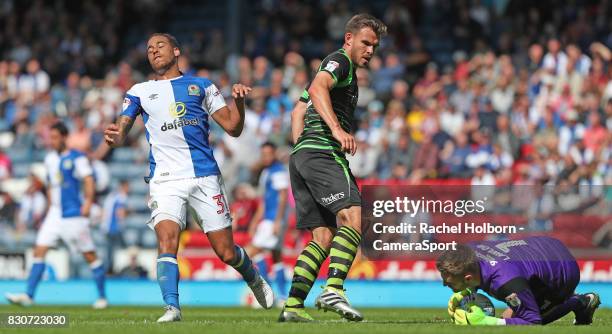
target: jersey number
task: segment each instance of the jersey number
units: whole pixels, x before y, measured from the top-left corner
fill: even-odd
[[[222,200],[223,198],[223,194],[219,194],[212,197],[216,200],[216,203],[219,208],[219,210],[217,210],[217,214],[223,214],[225,210],[224,200],[223,202]]]

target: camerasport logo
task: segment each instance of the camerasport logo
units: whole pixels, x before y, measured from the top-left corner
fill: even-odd
[[[344,192],[340,192],[335,194],[330,194],[330,196],[326,197],[322,197],[321,199],[324,205],[328,205],[333,203],[339,200],[344,198],[345,196]]]

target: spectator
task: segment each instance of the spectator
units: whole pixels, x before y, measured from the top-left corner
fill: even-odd
[[[249,229],[249,225],[253,218],[259,204],[259,199],[256,198],[255,191],[251,185],[247,183],[243,183],[238,185],[233,189],[232,196],[233,199],[230,205],[230,212],[232,213],[233,231],[237,233],[247,233]]]
[[[146,279],[148,276],[148,271],[139,263],[138,258],[139,249],[132,247],[127,251],[129,258],[129,264],[118,272],[117,277],[125,279],[133,279],[131,280]]]
[[[27,232],[27,230],[34,230],[39,228],[44,218],[47,207],[47,200],[45,194],[45,188],[43,182],[34,173],[30,173],[29,178],[30,183],[24,195],[21,199],[19,208],[17,212],[15,224],[17,233],[21,234]]]
[[[105,235],[106,239],[106,249],[104,262],[107,266],[107,272],[112,274],[114,271],[114,258],[117,250],[125,247],[125,242],[123,238],[123,230],[125,226],[125,220],[127,216],[127,200],[129,192],[129,182],[126,180],[121,180],[116,191],[110,193],[106,198],[103,205],[103,215],[101,228]]]
[[[3,151],[2,147],[0,147],[0,181],[2,181],[6,180],[10,178],[12,174],[12,166],[10,157]]]

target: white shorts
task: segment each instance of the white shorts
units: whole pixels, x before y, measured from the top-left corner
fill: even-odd
[[[78,217],[62,218],[60,209],[55,207],[50,207],[48,212],[37,235],[36,244],[38,246],[55,247],[60,238],[69,249],[71,253],[95,251],[95,246],[91,234],[89,223],[89,219],[85,217]]]
[[[257,227],[254,235],[252,239],[252,245],[258,248],[263,249],[270,250],[274,250],[282,248],[283,240],[284,233],[286,228],[286,224],[282,224],[281,228],[280,235],[274,235],[274,222],[271,220],[264,220],[259,223]]]
[[[147,224],[153,230],[156,224],[164,220],[170,220],[179,224],[181,230],[185,230],[187,211],[189,211],[192,217],[205,233],[220,230],[231,226],[232,222],[225,194],[222,177],[218,175],[166,181],[151,181],[150,186],[150,199],[148,205],[152,211],[151,218]]]

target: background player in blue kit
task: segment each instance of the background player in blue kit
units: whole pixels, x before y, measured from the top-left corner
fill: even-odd
[[[587,325],[592,323],[593,315],[600,303],[599,297],[596,293],[576,294],[575,290],[580,280],[580,272],[577,262],[566,247],[558,240],[547,237],[532,237],[527,239],[498,242],[479,242],[466,245],[460,245],[454,250],[447,251],[440,256],[436,265],[442,276],[444,285],[449,287],[455,292],[448,303],[448,312],[455,323],[462,325],[515,325],[548,324],[574,311],[576,325]],[[477,306],[471,306],[467,311],[458,307],[463,297],[479,288],[499,300],[506,302],[510,309],[504,312],[504,319],[488,316]]]
[[[68,135],[68,129],[63,123],[59,122],[51,126],[50,141],[52,150],[45,158],[45,165],[47,172],[47,193],[50,204],[46,216],[38,233],[33,254],[33,264],[27,280],[27,292],[15,294],[7,292],[6,297],[10,303],[26,306],[32,305],[36,289],[42,278],[45,271],[45,265],[44,258],[49,248],[57,244],[58,239],[62,240],[73,254],[78,252],[82,253],[85,259],[90,265],[99,297],[92,306],[97,309],[106,308],[108,304],[105,293],[105,269],[102,261],[98,259],[89,226],[89,217],[91,208],[94,202],[95,186],[92,166],[84,153],[66,147],[66,139]]]
[[[261,146],[261,165],[262,169],[259,180],[259,185],[263,199],[260,203],[257,211],[250,225],[250,233],[252,237],[251,244],[246,247],[247,253],[252,257],[263,277],[267,278],[268,269],[267,264],[263,251],[270,251],[272,256],[273,268],[278,296],[282,300],[286,299],[286,288],[285,269],[282,260],[282,250],[287,220],[287,210],[289,179],[288,172],[285,167],[276,157],[276,147],[273,143],[267,142]]]
[[[241,84],[232,85],[232,94],[237,107],[229,109],[217,87],[208,79],[183,75],[178,66],[178,60],[181,53],[177,40],[170,34],[154,33],[147,41],[148,60],[155,73],[155,79],[134,85],[126,94],[121,115],[117,123],[109,125],[105,131],[105,140],[111,146],[120,146],[139,114],[145,123],[146,136],[150,146],[150,173],[147,179],[150,186],[150,198],[149,206],[152,212],[148,225],[155,230],[158,241],[157,275],[164,301],[167,305],[165,313],[157,322],[181,321],[181,315],[178,297],[178,285],[179,277],[177,254],[180,233],[186,226],[187,210],[206,234],[215,252],[223,262],[233,267],[240,273],[251,289],[260,305],[266,309],[272,306],[274,298],[271,288],[255,269],[245,250],[234,244],[231,226],[231,218],[226,199],[222,176],[208,141],[210,116],[227,132],[235,138],[241,134],[244,124],[244,99],[251,89]]]

